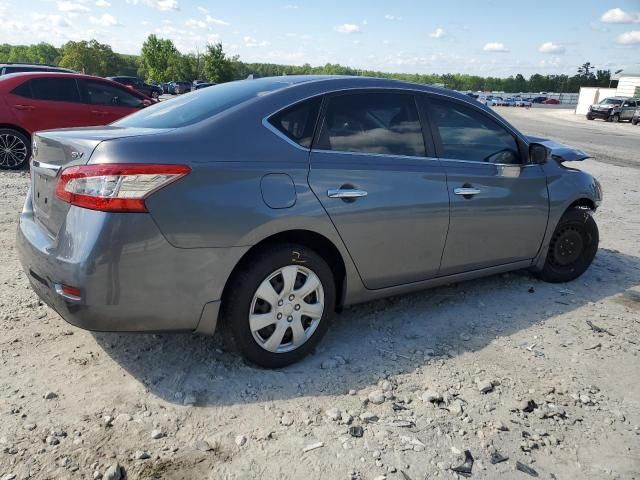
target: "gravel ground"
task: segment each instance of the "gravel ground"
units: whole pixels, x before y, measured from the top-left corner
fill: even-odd
[[[474,459],[471,479],[527,479],[532,474],[516,470],[518,465],[534,469],[540,479],[640,479],[640,192],[640,171],[635,164],[640,127],[627,133],[636,137],[635,149],[618,156],[631,167],[616,166],[608,157],[601,157],[591,128],[615,136],[628,126],[599,123],[585,127],[562,113],[512,109],[506,115],[527,133],[538,134],[545,128],[555,138],[596,153],[596,158],[575,165],[595,174],[603,183],[605,203],[595,217],[601,228],[601,248],[591,269],[580,279],[567,285],[544,284],[522,271],[352,307],[339,315],[316,353],[299,364],[275,372],[247,366],[223,339],[180,335],[128,335],[91,333],[71,327],[36,298],[18,264],[14,244],[16,221],[27,187],[27,173],[0,173],[0,247],[4,253],[0,271],[0,479],[207,479],[398,479],[463,478],[450,469],[463,463],[467,449]],[[492,464],[495,452],[509,459]]]

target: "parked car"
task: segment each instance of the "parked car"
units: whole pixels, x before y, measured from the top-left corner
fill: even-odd
[[[165,82],[160,84],[161,88],[162,88],[163,94],[169,94],[170,92],[170,86],[171,82]]]
[[[541,96],[537,96],[539,97],[535,97],[530,101],[533,103],[542,103],[547,100],[547,97]]]
[[[532,106],[532,102],[529,100],[524,98],[520,98],[515,101],[515,106],[518,107],[527,107],[527,108]]]
[[[516,101],[515,99],[511,97],[507,97],[503,102],[503,106],[515,106]]]
[[[204,83],[200,83],[194,86],[194,90],[200,90],[200,89],[209,87],[215,85],[215,83],[210,83],[202,82]]]
[[[103,125],[113,122],[152,103],[151,99],[135,91],[128,89],[117,83],[102,78],[79,74],[53,73],[42,72],[38,73],[18,73],[0,77],[0,169],[17,169],[26,165],[31,155],[31,137],[35,131],[58,128]]]
[[[465,95],[428,86],[377,78],[309,76],[289,76],[230,82],[202,89],[171,101],[157,104],[105,127],[37,132],[30,189],[19,222],[16,250],[35,292],[71,324],[93,330],[214,332],[219,317],[234,335],[236,344],[247,360],[266,367],[280,367],[296,361],[313,350],[330,325],[330,316],[342,306],[424,288],[523,268],[535,271],[545,282],[573,281],[588,269],[598,249],[598,229],[592,215],[602,200],[600,185],[589,173],[563,167],[560,162],[587,158],[584,152],[546,140],[523,135],[493,111]]]
[[[14,73],[27,72],[57,72],[76,73],[72,70],[71,70],[51,65],[43,64],[15,63],[0,63],[0,76]]]
[[[555,105],[560,104],[560,101],[556,99],[547,99],[543,101],[540,103],[549,105],[551,104]]]
[[[627,120],[631,122],[637,107],[640,107],[640,99],[638,99],[627,97],[618,96],[606,98],[597,104],[591,105],[586,115],[587,120],[591,120],[598,118],[609,121],[617,122]]]
[[[114,76],[112,77],[107,77],[107,79],[117,82],[141,93],[146,96],[157,100],[163,93],[162,87],[155,85],[146,83],[136,77],[128,76]]]
[[[632,118],[631,123],[634,125],[638,125],[636,124],[640,123],[640,108],[639,108],[637,109],[636,109]]]
[[[490,105],[499,106],[505,105],[504,104],[504,100],[502,97],[498,96],[492,96]]]
[[[191,83],[186,81],[174,81],[169,84],[169,93],[173,95],[177,95],[189,92],[191,91]]]

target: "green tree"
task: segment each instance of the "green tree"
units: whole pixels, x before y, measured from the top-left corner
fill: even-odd
[[[203,56],[204,64],[204,74],[209,81],[216,83],[221,83],[229,81],[233,79],[234,69],[234,65],[232,59],[228,58],[224,52],[222,45],[220,42],[207,45],[206,50]]]
[[[143,44],[141,53],[140,64],[143,73],[147,80],[162,82],[178,79],[176,69],[179,69],[179,61],[180,53],[174,45],[172,41],[168,39],[159,39],[155,34],[151,34]]]
[[[59,62],[59,66],[89,74],[102,76],[117,75],[121,62],[119,56],[113,52],[109,45],[103,44],[94,39],[90,41],[68,42],[61,47],[61,54]]]

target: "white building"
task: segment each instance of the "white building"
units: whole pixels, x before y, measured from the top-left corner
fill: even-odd
[[[616,96],[636,97],[640,98],[640,73],[631,73],[621,72],[618,76],[618,85],[616,91]]]

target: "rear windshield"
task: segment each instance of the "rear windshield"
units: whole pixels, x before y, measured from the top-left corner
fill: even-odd
[[[288,81],[277,79],[261,79],[259,80],[241,80],[217,85],[186,94],[180,97],[158,103],[126,117],[113,124],[118,126],[144,128],[176,128],[194,124],[256,97],[262,96],[290,85]]]

